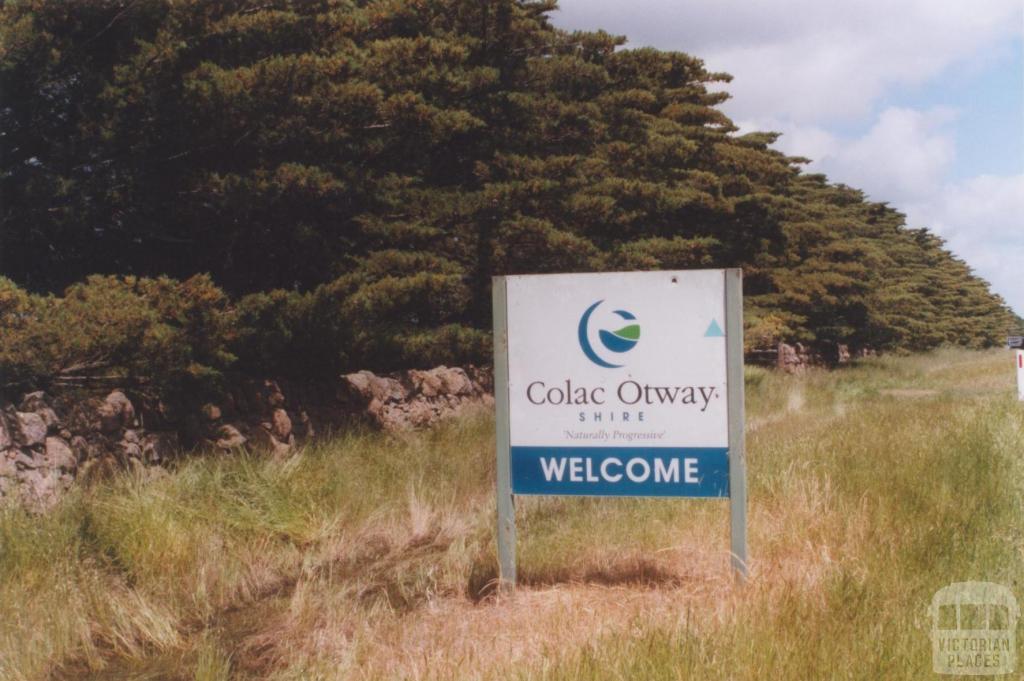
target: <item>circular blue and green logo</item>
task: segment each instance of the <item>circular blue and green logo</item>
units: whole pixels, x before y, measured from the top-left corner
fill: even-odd
[[[598,338],[603,351],[619,354],[626,353],[635,347],[640,337],[640,327],[634,314],[624,310],[614,310],[613,313],[623,320],[624,325],[615,330],[598,329]],[[599,300],[588,307],[581,317],[578,328],[579,343],[583,352],[588,359],[599,366],[607,368],[620,368],[623,364],[616,364],[609,361],[596,352],[590,339],[590,330],[591,316],[603,300]]]

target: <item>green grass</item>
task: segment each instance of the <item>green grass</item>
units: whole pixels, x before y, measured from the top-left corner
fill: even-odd
[[[38,518],[12,509],[0,512],[0,680],[12,679],[628,679],[919,679],[931,676],[928,608],[933,592],[952,581],[983,580],[1006,584],[1024,601],[1024,406],[1014,400],[1008,354],[944,351],[930,355],[872,360],[833,372],[816,371],[797,377],[751,368],[747,373],[751,581],[736,585],[728,570],[727,505],[721,500],[522,498],[518,510],[520,588],[513,596],[495,596],[493,421],[470,417],[426,433],[394,436],[355,431],[330,437],[284,464],[249,456],[190,457],[166,475],[125,474],[75,491],[54,512]]]

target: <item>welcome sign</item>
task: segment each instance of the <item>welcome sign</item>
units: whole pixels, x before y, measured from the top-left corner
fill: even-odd
[[[730,497],[734,502],[734,564],[745,570],[745,490],[742,463],[742,321],[741,276],[739,270],[684,271],[510,276],[495,278],[495,368],[498,420],[499,544],[514,542],[513,495],[655,496],[668,497]],[[514,565],[503,562],[502,573],[514,572]]]
[[[508,347],[512,490],[516,494],[659,496],[728,496],[728,433],[724,282],[722,270],[694,272],[518,276],[507,278]]]

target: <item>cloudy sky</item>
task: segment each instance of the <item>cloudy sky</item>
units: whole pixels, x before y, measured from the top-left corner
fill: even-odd
[[[926,226],[946,239],[950,248],[965,260],[1024,316],[1024,0],[698,0],[562,0],[553,23],[567,29],[602,29],[629,37],[627,46],[682,50],[704,59],[709,69],[731,73],[735,79],[726,88],[733,98],[722,107],[743,130],[770,130],[784,133],[776,145],[781,151],[815,160],[808,169],[858,188],[906,213],[911,227]]]

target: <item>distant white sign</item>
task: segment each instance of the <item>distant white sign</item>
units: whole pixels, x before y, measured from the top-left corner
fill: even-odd
[[[1020,401],[1024,401],[1024,350],[1019,349],[1015,351],[1018,393],[1018,398]]]

